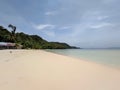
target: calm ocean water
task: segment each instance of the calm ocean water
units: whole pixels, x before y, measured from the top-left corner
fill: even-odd
[[[56,50],[57,49],[53,50],[46,50],[54,53],[55,53],[64,55],[76,58],[79,58],[85,60],[94,62],[107,65],[116,67],[120,68],[120,49],[66,49],[60,50],[62,49]]]

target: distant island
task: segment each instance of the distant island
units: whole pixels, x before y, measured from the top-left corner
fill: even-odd
[[[18,31],[16,34],[16,27],[10,24],[10,25],[7,26],[12,29],[11,30],[11,31],[8,30],[2,26],[0,26],[0,42],[4,42],[15,43],[15,47],[21,46],[22,49],[77,49],[78,47],[71,46],[66,43],[56,42],[49,42],[46,40],[45,40],[39,36],[37,35],[29,35],[22,32],[18,33]]]

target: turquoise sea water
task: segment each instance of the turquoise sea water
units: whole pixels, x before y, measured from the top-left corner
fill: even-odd
[[[72,57],[77,58],[84,60],[90,61],[98,63],[107,65],[115,67],[120,68],[120,49],[62,49],[64,50],[60,49],[58,50],[46,50],[54,53],[55,53],[64,55]]]

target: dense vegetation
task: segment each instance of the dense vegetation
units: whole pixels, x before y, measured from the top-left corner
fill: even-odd
[[[22,32],[18,33],[15,33],[16,29],[16,27],[12,25],[9,25],[9,26],[12,30],[11,32],[4,28],[5,27],[0,26],[0,42],[12,42],[17,44],[15,45],[22,45],[22,48],[25,49],[30,49],[28,48],[33,49],[66,49],[75,48],[77,47],[72,47],[65,43],[53,42],[49,42],[41,38],[40,36],[36,35],[29,35]]]

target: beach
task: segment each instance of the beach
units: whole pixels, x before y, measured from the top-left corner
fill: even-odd
[[[0,90],[120,90],[120,69],[110,67],[92,62],[87,62],[86,60],[82,60],[73,58],[66,56],[61,55],[48,52],[41,50],[0,50]]]

